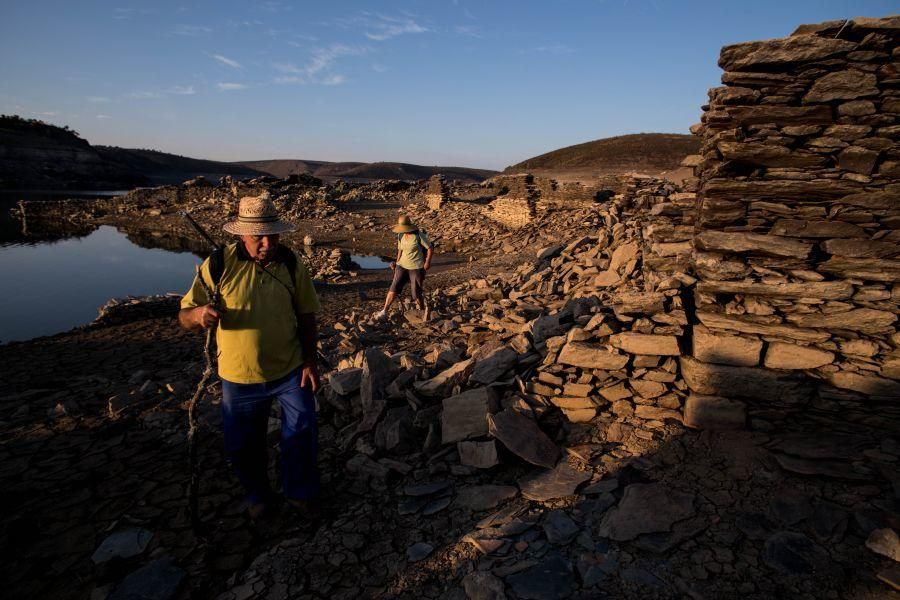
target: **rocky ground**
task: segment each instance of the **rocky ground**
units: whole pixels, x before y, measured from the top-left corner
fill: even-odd
[[[324,507],[312,520],[283,507],[263,522],[250,523],[222,455],[218,387],[214,384],[200,406],[201,510],[204,531],[193,532],[187,511],[188,477],[185,404],[200,373],[200,337],[179,331],[171,314],[112,311],[102,324],[61,335],[0,346],[0,388],[3,580],[11,597],[98,598],[556,598],[897,598],[897,463],[900,447],[895,437],[880,430],[818,421],[771,411],[750,412],[748,429],[711,432],[710,413],[693,413],[677,341],[690,323],[686,291],[696,281],[682,268],[679,230],[656,221],[693,199],[668,183],[640,179],[606,203],[542,211],[529,226],[513,231],[487,221],[476,199],[430,211],[413,195],[392,202],[364,201],[348,206],[329,200],[322,216],[299,215],[301,232],[331,244],[364,230],[375,254],[391,249],[392,235],[384,232],[401,207],[417,217],[440,244],[457,250],[429,278],[431,317],[401,307],[382,323],[370,320],[387,285],[386,273],[355,277],[339,271],[324,279],[321,343],[330,382],[319,394]],[[717,406],[712,417],[734,426],[735,407]],[[140,219],[127,214],[102,217],[123,227]],[[277,410],[270,427],[272,452],[277,452]]]

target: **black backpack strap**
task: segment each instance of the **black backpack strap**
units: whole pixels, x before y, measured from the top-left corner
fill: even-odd
[[[292,286],[296,286],[297,256],[291,249],[279,244],[276,253],[276,260],[283,263],[287,268],[289,273]]]
[[[225,268],[224,249],[223,247],[219,247],[212,252],[209,257],[209,270],[212,281],[211,289],[215,289],[221,280],[223,276]]]

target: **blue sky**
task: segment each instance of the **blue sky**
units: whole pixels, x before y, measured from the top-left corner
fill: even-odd
[[[753,2],[640,0],[507,2],[474,1],[299,2],[277,1],[153,2],[29,1],[3,0],[0,10],[0,110],[72,127],[92,143],[147,148],[218,160],[305,159],[403,162],[500,168],[553,149],[598,138],[637,132],[685,132],[698,120],[707,89],[719,83],[718,51],[725,44],[787,35],[799,24],[861,15],[881,16],[897,12],[896,3],[875,1],[757,0]]]

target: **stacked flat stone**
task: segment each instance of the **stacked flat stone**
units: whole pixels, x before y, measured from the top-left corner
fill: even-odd
[[[880,19],[860,18],[802,26],[788,38],[724,46],[720,56],[723,86],[711,89],[700,124],[693,129],[702,139],[702,157],[692,159],[699,181],[693,263],[698,282],[695,291],[697,325],[692,336],[692,356],[681,359],[684,376],[695,394],[745,399],[753,414],[775,420],[801,408],[840,414],[841,418],[897,427],[900,411],[895,402],[900,395],[900,337],[897,314],[900,303],[900,80],[900,16]]]
[[[500,195],[485,208],[484,214],[491,219],[500,223],[509,228],[514,229],[526,226],[533,221],[536,215],[536,208],[539,192],[534,183],[534,177],[530,174],[522,174],[503,178],[502,185],[508,191],[504,194]]]
[[[438,174],[431,177],[426,183],[424,198],[426,203],[431,210],[440,210],[444,204],[450,200],[450,195],[449,188],[446,181],[443,176]]]

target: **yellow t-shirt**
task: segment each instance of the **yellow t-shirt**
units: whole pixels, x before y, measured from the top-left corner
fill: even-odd
[[[421,269],[424,265],[426,256],[422,249],[432,248],[432,244],[424,232],[420,230],[417,234],[422,247],[421,249],[416,240],[416,232],[400,234],[398,240],[398,249],[401,252],[400,259],[397,263],[400,267],[410,270]]]
[[[294,281],[290,282],[290,271],[284,263],[273,261],[268,264],[265,271],[251,259],[241,242],[226,246],[224,253],[224,270],[221,282],[222,305],[225,309],[216,332],[218,351],[218,373],[223,380],[236,383],[261,383],[279,379],[298,367],[303,361],[299,340],[296,314],[315,313],[321,308],[309,273],[304,263],[298,259]],[[181,301],[181,308],[192,308],[208,304],[210,300],[195,275],[193,285]],[[201,270],[205,282],[212,287],[208,258],[202,263]],[[282,282],[273,280],[273,276]]]

